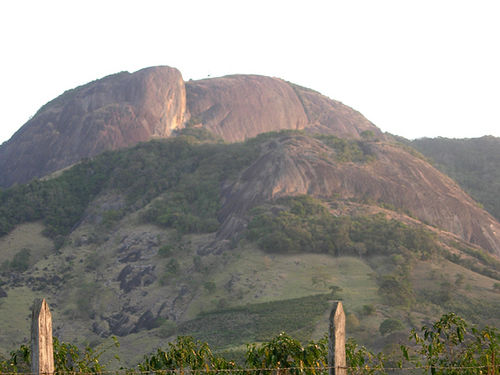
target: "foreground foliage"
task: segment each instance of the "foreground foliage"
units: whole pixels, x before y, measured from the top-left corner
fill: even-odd
[[[500,371],[500,332],[495,328],[487,327],[480,329],[470,326],[456,314],[444,314],[438,321],[411,332],[409,345],[401,345],[401,352],[388,354],[373,353],[350,338],[346,344],[346,358],[349,373],[362,374],[386,374],[395,370],[441,375],[448,374],[479,374],[498,375]],[[325,372],[328,365],[328,342],[326,337],[316,342],[312,341],[305,345],[286,334],[282,333],[268,342],[247,345],[245,367],[220,355],[214,354],[208,344],[186,336],[180,336],[165,349],[160,348],[154,353],[144,356],[143,361],[135,368],[123,369],[129,373],[140,372],[154,372],[167,370],[198,371],[208,372],[222,370],[248,374],[271,374],[273,369],[289,374],[314,375]],[[100,362],[100,357],[108,348],[94,350],[88,347],[82,350],[71,344],[61,343],[56,338],[53,343],[56,373],[102,373],[107,367]],[[9,360],[0,361],[0,373],[12,372],[17,373],[29,372],[30,349],[23,345],[19,350],[12,352]],[[115,339],[113,345],[119,346]]]
[[[83,350],[70,343],[60,342],[57,337],[53,337],[54,363],[56,374],[61,373],[100,373],[107,370],[108,364],[102,362],[101,358],[104,353],[113,347],[120,347],[116,338],[112,337],[112,343],[108,346],[93,348],[86,346]],[[22,345],[19,349],[10,353],[10,358],[7,360],[0,361],[0,373],[27,373],[31,372],[31,351],[28,346]],[[114,357],[119,362],[118,355]]]

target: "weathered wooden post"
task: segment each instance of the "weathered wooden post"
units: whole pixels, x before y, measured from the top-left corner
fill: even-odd
[[[33,374],[48,374],[50,375],[54,373],[53,342],[52,337],[52,320],[50,311],[47,303],[45,299],[41,300],[38,299],[34,302],[32,314],[31,339],[31,358],[32,362],[31,369]]]
[[[341,301],[338,301],[334,303],[330,316],[329,327],[329,350],[328,357],[329,375],[347,375],[345,344],[345,315]]]

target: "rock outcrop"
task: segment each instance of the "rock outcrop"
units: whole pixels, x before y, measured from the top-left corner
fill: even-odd
[[[302,129],[307,126],[308,120],[301,102],[290,85],[283,81],[275,78],[251,75],[235,75],[226,77],[186,82],[187,104],[190,116],[190,123],[194,126],[201,126],[230,142],[235,142],[254,137],[260,133],[285,129]]]
[[[310,137],[293,135],[270,141],[258,160],[244,171],[238,180],[223,190],[223,204],[219,218],[224,224],[218,236],[223,238],[241,229],[245,224],[244,216],[250,208],[270,200],[285,196],[307,194],[323,199],[368,200],[388,205],[410,214],[420,220],[455,234],[467,241],[479,245],[500,257],[500,225],[494,218],[481,208],[452,180],[421,159],[410,154],[399,146],[380,142],[370,142],[370,152],[374,155],[374,160],[362,163],[347,162],[333,163],[323,155],[331,154],[332,150],[320,141]]]
[[[382,133],[377,127],[358,112],[340,102],[331,99],[313,90],[291,84],[300,100],[306,113],[308,120],[308,124],[306,130],[310,133],[332,134],[342,138],[360,138],[364,133],[368,134],[372,137],[380,139],[384,137]]]
[[[73,164],[85,158],[94,156],[104,151],[122,148],[156,137],[165,137],[170,135],[173,130],[183,126],[186,101],[184,81],[179,71],[169,67],[155,67],[141,70],[132,74],[125,72],[112,75],[66,92],[47,104],[8,141],[0,147],[0,186],[9,186],[15,183],[23,183],[35,178],[40,177]]]
[[[42,177],[86,158],[94,156],[104,151],[126,147],[154,138],[171,136],[173,131],[185,126],[202,127],[230,142],[244,141],[261,133],[286,129],[305,129],[311,132],[333,134],[340,137],[359,138],[362,133],[368,130],[379,139],[383,137],[381,131],[359,113],[339,102],[330,99],[314,91],[297,86],[276,78],[253,75],[238,75],[195,81],[184,82],[179,71],[169,67],[155,67],[141,70],[132,74],[125,72],[112,75],[66,92],[47,104],[8,141],[0,146],[0,187],[8,187],[15,183],[24,183],[34,178]]]

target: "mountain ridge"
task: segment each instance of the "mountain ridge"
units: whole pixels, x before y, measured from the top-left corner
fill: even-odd
[[[104,151],[131,146],[138,142],[171,136],[173,131],[188,126],[202,127],[220,136],[228,142],[241,141],[267,131],[309,128],[313,131],[359,138],[361,132],[368,130],[380,137],[382,133],[359,113],[318,93],[292,85],[280,79],[254,75],[239,75],[185,82],[177,69],[163,66],[142,69],[134,73],[123,72],[111,75],[67,91],[45,105],[9,140],[0,146],[0,186],[7,187],[15,183],[24,183],[64,168],[84,158],[92,157]],[[312,116],[315,112],[331,114]]]

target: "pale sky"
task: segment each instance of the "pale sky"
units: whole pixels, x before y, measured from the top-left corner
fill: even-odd
[[[104,0],[92,1],[10,0],[0,2],[0,70],[1,74],[0,97],[1,106],[0,143],[7,140],[44,104],[66,90],[113,73],[125,70],[132,72],[148,66],[167,65],[178,68],[186,80],[240,73],[259,74],[277,77],[314,89],[359,111],[384,131],[410,138],[443,136],[456,138],[489,135],[500,136],[500,1],[420,0],[327,0],[323,1],[233,0],[118,1]]]

